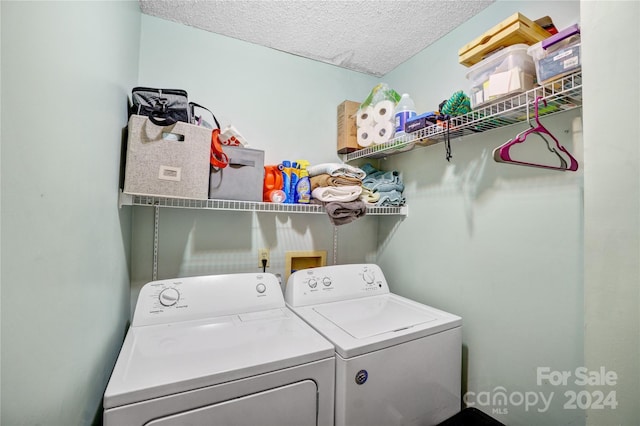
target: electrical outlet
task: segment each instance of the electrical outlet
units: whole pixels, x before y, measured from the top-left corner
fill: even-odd
[[[269,267],[270,265],[270,256],[269,249],[267,248],[263,248],[258,250],[258,267],[262,268],[263,266],[263,260],[266,260],[266,266]]]

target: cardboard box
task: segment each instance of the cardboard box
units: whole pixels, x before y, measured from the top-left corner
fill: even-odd
[[[223,151],[228,156],[229,162],[226,167],[219,169],[211,168],[209,180],[209,199],[215,199],[249,201],[263,201],[263,195],[264,163],[264,151],[240,147],[230,146],[224,146]]]
[[[146,116],[131,115],[128,125],[128,140],[125,170],[125,179],[123,192],[127,194],[161,196],[179,198],[207,199],[209,178],[209,163],[211,139],[211,129],[182,122],[178,122],[171,126],[156,126]]]
[[[347,100],[338,105],[337,112],[337,154],[346,154],[360,149],[357,139],[356,114],[359,108],[360,102],[350,101]]]
[[[483,60],[486,56],[499,49],[511,46],[515,44],[525,44],[530,46],[551,36],[551,34],[536,23],[519,13],[516,13],[461,48],[459,50],[459,63],[468,67],[473,65]]]

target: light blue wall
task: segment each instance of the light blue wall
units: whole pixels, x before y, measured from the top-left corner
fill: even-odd
[[[125,331],[130,297],[128,265],[130,242],[131,210],[118,210],[118,188],[122,129],[126,123],[126,95],[137,81],[140,14],[137,2],[19,2],[3,1],[0,6],[2,11],[2,208],[1,215],[2,237],[2,425],[90,425],[100,408],[102,397]]]
[[[512,425],[555,425],[584,423],[584,411],[563,409],[563,395],[557,395],[548,408],[540,401],[528,408],[523,405],[486,402],[481,395],[498,396],[502,390],[508,396],[536,392],[548,397],[554,392],[580,389],[575,386],[557,388],[537,384],[536,368],[548,366],[555,370],[570,370],[584,364],[583,349],[582,220],[582,172],[565,173],[501,164],[493,161],[492,151],[527,127],[521,125],[477,135],[462,137],[451,142],[453,159],[447,164],[444,145],[440,144],[390,158],[383,166],[403,171],[411,214],[381,249],[378,261],[391,279],[393,289],[399,293],[457,314],[463,317],[464,372],[467,400],[504,423]],[[393,88],[412,95],[420,112],[433,110],[457,90],[469,90],[468,69],[457,62],[458,49],[489,28],[518,11],[533,20],[549,14],[559,29],[580,21],[579,2],[526,2],[498,1],[384,77]],[[574,131],[573,126],[580,126],[580,114],[578,110],[542,121],[582,163],[582,133]],[[534,155],[534,147],[545,147],[541,140],[532,140],[521,155]]]
[[[588,2],[582,2],[583,42],[590,47],[584,54],[584,97],[588,100],[584,105],[585,163],[585,233],[584,237],[585,277],[585,360],[588,367],[594,371],[602,366],[619,376],[615,386],[608,386],[604,389],[616,392],[619,405],[615,411],[591,409],[588,414],[588,425],[617,424],[640,424],[640,277],[640,124],[640,87],[637,80],[640,75],[640,3],[620,1],[610,2]],[[622,107],[614,107],[615,115],[612,125],[602,126],[602,117],[622,99]],[[593,385],[589,391],[603,390],[601,386]]]
[[[274,164],[286,159],[308,158],[315,162],[338,161],[335,148],[336,134],[336,108],[344,99],[357,100],[365,97],[377,81],[375,78],[329,65],[149,16],[143,14],[140,63],[140,84],[164,87],[178,87],[187,90],[190,100],[203,104],[214,112],[223,126],[232,124],[242,133],[252,147],[265,150],[266,164]]]
[[[2,352],[1,323],[0,324],[0,422],[2,415],[2,386],[1,388],[2,379],[1,356]],[[2,285],[2,244],[0,243],[0,321],[2,316],[2,291],[1,293]],[[0,195],[0,242],[2,241],[2,228],[1,224],[2,206],[2,198]],[[2,93],[2,56],[0,53],[0,93]],[[2,8],[0,5],[0,47],[2,42]],[[0,142],[2,138],[2,112],[1,101],[0,104]],[[1,171],[2,157],[2,151],[0,148],[0,189],[2,186],[2,175]]]
[[[140,85],[184,88],[192,101],[202,104],[214,112],[223,127],[232,123],[247,140],[251,147],[265,151],[265,164],[277,164],[286,159],[308,159],[312,164],[340,161],[336,153],[337,107],[343,100],[362,100],[378,81],[372,77],[251,44],[149,16],[143,15],[140,62]],[[286,251],[326,250],[328,263],[333,263],[333,227],[325,215],[199,211],[160,209],[158,278],[178,276],[258,271],[257,250],[265,246],[271,250],[270,271],[284,276]],[[375,261],[377,217],[366,217],[356,222],[339,228],[337,256],[339,263]],[[142,207],[134,209],[133,258],[132,272],[134,296],[141,285],[151,280],[153,212],[151,208]]]
[[[410,216],[393,232],[382,231],[381,236],[389,241],[381,245],[378,261],[390,280],[392,290],[417,300],[463,316],[464,369],[466,390],[477,394],[504,387],[508,393],[538,391],[547,393],[558,390],[536,385],[536,368],[546,366],[556,369],[572,369],[583,364],[582,215],[582,182],[580,176],[519,169],[515,166],[495,163],[490,155],[492,150],[525,128],[518,126],[451,142],[454,156],[451,167],[446,164],[443,145],[439,145],[405,154],[387,162],[389,168],[402,170],[410,203]],[[502,406],[492,404],[477,406],[507,424],[580,424],[585,416],[582,412],[564,410],[556,397],[556,404],[542,415],[536,411],[510,405],[506,416],[496,413]],[[548,129],[556,135],[570,130],[577,112],[543,120]],[[559,139],[574,152],[571,140]]]
[[[520,126],[453,141],[453,164],[446,164],[442,144],[394,157],[384,164],[401,170],[408,185],[411,214],[398,228],[393,222],[382,227],[379,262],[395,283],[395,291],[463,315],[464,321],[465,369],[467,391],[491,395],[542,392],[547,398],[553,394],[553,405],[543,413],[510,403],[505,415],[498,414],[499,406],[490,401],[479,407],[508,424],[588,424],[598,425],[639,424],[640,412],[636,399],[640,393],[639,248],[638,108],[635,79],[639,72],[638,2],[506,2],[498,2],[385,77],[393,87],[413,94],[419,110],[430,110],[455,90],[465,89],[464,68],[455,65],[456,49],[488,25],[518,10],[531,18],[550,14],[561,29],[581,18],[584,62],[584,104],[581,133],[576,111],[542,120],[579,159],[582,169],[576,174],[560,174],[487,162],[479,179],[477,173],[484,154],[523,130]],[[577,387],[575,369],[583,367],[597,373],[602,368],[618,376],[615,385]],[[564,407],[570,400],[565,391],[581,391],[582,402],[595,401],[600,392],[613,398],[603,410],[589,404],[586,411]],[[537,385],[536,369],[542,367],[571,373],[566,386]],[[603,119],[619,101],[625,106],[615,109],[615,126],[605,126]],[[456,85],[430,84],[444,75]]]
[[[584,411],[564,409],[564,391],[581,389],[574,385],[559,387],[537,384],[536,368],[547,366],[554,370],[571,370],[583,365],[583,269],[582,246],[583,172],[565,173],[501,164],[493,161],[492,151],[527,127],[521,125],[457,139],[451,142],[453,158],[449,164],[445,159],[445,147],[441,144],[398,155],[383,163],[385,167],[402,171],[411,214],[395,232],[380,235],[389,242],[381,245],[378,261],[391,280],[392,289],[401,294],[463,316],[464,371],[467,400],[504,423],[512,425],[556,425],[585,423]],[[519,11],[533,20],[549,14],[560,29],[577,22],[580,15],[579,2],[521,2],[499,1],[387,75],[384,79],[398,91],[411,93],[420,112],[437,109],[440,102],[459,90],[469,91],[468,69],[457,62],[458,49],[490,27]],[[582,134],[573,128],[580,125],[580,109],[541,120],[578,159],[582,166]],[[510,403],[503,405],[492,400],[502,392],[509,397],[517,395],[555,396],[547,409],[541,400],[531,407]],[[540,139],[527,142],[521,155],[534,155],[545,144]],[[482,395],[491,395],[488,403]]]

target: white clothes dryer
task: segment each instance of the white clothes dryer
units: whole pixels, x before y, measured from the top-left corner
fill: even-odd
[[[461,334],[462,318],[391,293],[381,269],[373,264],[327,266],[297,271],[290,276],[285,291],[285,299],[290,308],[334,344],[336,356],[335,426],[350,426],[437,425],[461,410]]]
[[[333,346],[286,307],[280,286],[275,275],[263,273],[222,275],[171,279],[150,282],[141,289],[132,321],[105,393],[103,422],[105,426],[138,426],[199,425],[252,426],[256,425],[333,426],[335,361]]]

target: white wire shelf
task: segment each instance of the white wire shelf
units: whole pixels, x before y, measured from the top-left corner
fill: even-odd
[[[215,210],[241,211],[285,213],[325,214],[326,212],[323,206],[316,204],[284,204],[264,202],[225,200],[211,199],[205,200],[176,198],[126,194],[121,191],[119,205],[143,206],[177,208]],[[367,207],[366,215],[396,215],[407,216],[408,212],[408,206],[377,206],[371,205]]]
[[[539,116],[548,115],[576,108],[582,106],[582,76],[580,71],[550,82],[521,94],[480,107],[464,115],[452,117],[450,121],[449,138],[452,139],[467,135],[474,134],[519,123],[527,120],[527,107],[530,115],[533,110],[532,105],[536,98],[542,96],[547,102],[547,107],[540,107]],[[415,144],[426,146],[443,142],[447,136],[447,130],[445,126],[439,124],[427,127],[416,132],[399,136],[384,144],[375,145],[342,155],[343,161],[348,162],[361,158],[380,158],[399,153],[413,148]]]

